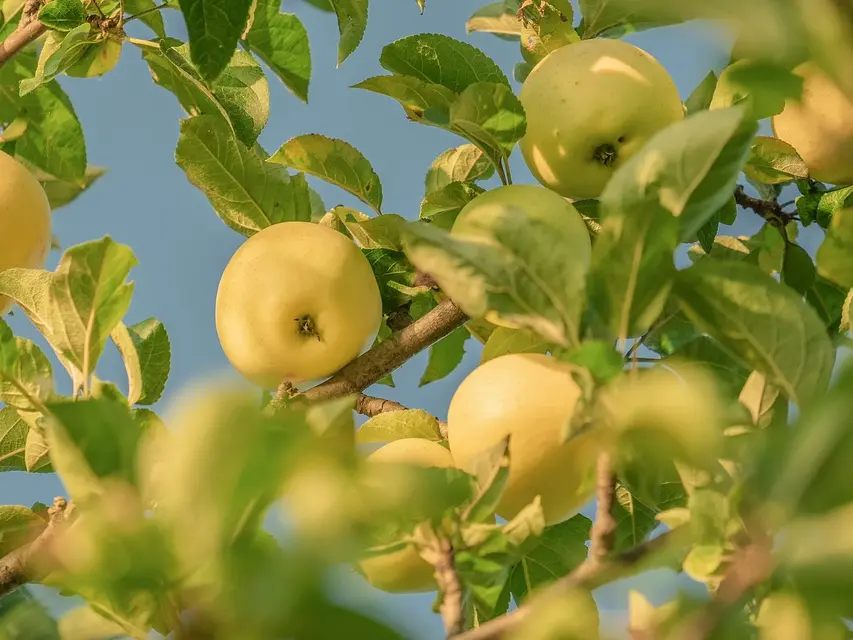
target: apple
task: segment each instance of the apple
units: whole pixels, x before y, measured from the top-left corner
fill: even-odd
[[[27,268],[43,268],[47,259],[51,244],[51,214],[49,202],[45,192],[40,183],[28,170],[10,155],[0,152],[0,271],[16,267]],[[12,299],[0,295],[0,316],[8,311],[13,305]]]
[[[813,179],[835,185],[853,185],[853,103],[815,63],[807,62],[797,67],[794,72],[804,80],[803,92],[800,100],[788,100],[783,111],[772,119],[773,130],[776,137],[794,147],[805,162]]]
[[[391,553],[363,560],[358,564],[369,583],[381,590],[392,593],[415,593],[435,590],[434,568],[422,558],[414,545],[410,545],[402,549]],[[426,467],[449,468],[455,466],[451,453],[443,446],[433,441],[417,438],[407,438],[393,441],[379,448],[367,458],[369,464],[391,463],[396,464],[408,464]]]
[[[216,297],[216,328],[225,356],[246,379],[269,389],[284,381],[295,383],[324,378],[334,373],[356,357],[374,341],[382,320],[382,303],[378,286],[369,263],[357,246],[341,233],[327,227],[307,222],[286,222],[270,226],[252,236],[238,249],[224,270]]]
[[[607,39],[593,39],[564,46],[551,52],[536,65],[523,84],[519,96],[527,116],[527,130],[519,144],[526,164],[539,182],[563,196],[578,199],[597,198],[615,171],[642,148],[649,139],[661,130],[684,118],[684,107],[674,82],[664,67],[650,54],[624,41]]]
[[[451,453],[458,467],[473,474],[473,465],[477,456],[509,435],[510,472],[504,492],[496,509],[497,515],[510,520],[539,495],[547,526],[558,523],[572,517],[592,497],[597,456],[602,444],[595,429],[580,433],[565,442],[564,431],[569,426],[582,391],[571,375],[572,367],[549,356],[538,354],[510,354],[490,360],[478,367],[462,381],[451,401],[448,414],[448,439]]]
[[[577,266],[577,285],[581,290],[585,285],[585,276],[591,259],[591,242],[588,229],[581,216],[570,202],[556,193],[539,185],[510,185],[496,188],[481,194],[464,206],[457,217],[451,230],[451,235],[463,239],[491,241],[495,221],[502,217],[516,215],[516,209],[525,213],[531,220],[549,227],[562,228],[561,239],[560,251]],[[510,328],[520,328],[515,324],[489,310],[484,316],[487,321],[499,326]]]

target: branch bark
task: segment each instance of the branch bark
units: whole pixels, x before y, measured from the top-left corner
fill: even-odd
[[[676,529],[649,540],[623,553],[610,556],[598,561],[589,558],[569,574],[545,589],[542,595],[558,595],[566,594],[577,588],[592,590],[628,576],[640,568],[643,563],[656,555],[674,549],[683,533]],[[538,598],[534,596],[528,602],[513,612],[489,621],[474,629],[456,636],[453,640],[498,640],[505,637],[515,629],[520,622],[534,610]]]
[[[35,17],[42,5],[41,0],[28,0],[24,5],[22,18],[17,29],[8,36],[4,41],[0,42],[0,67],[20,51],[47,31],[47,27],[41,24]]]
[[[753,211],[770,223],[776,226],[784,226],[791,222],[794,218],[794,214],[784,212],[783,208],[776,200],[763,200],[746,195],[743,185],[738,185],[735,190],[734,194],[736,203],[742,207]]]
[[[435,562],[435,573],[436,581],[442,594],[442,599],[438,609],[444,623],[446,638],[452,638],[458,635],[463,627],[463,589],[456,571],[454,550],[449,539],[441,537],[438,541],[438,556]]]
[[[595,563],[603,562],[612,552],[617,525],[612,513],[616,487],[616,478],[613,470],[612,459],[610,451],[606,450],[599,453],[597,462],[596,483],[597,506],[596,515],[590,534],[590,560]]]
[[[66,521],[71,513],[72,509],[64,498],[56,497],[52,506],[48,510],[49,519],[46,525],[34,540],[16,549],[0,559],[0,598],[37,577],[43,572],[43,564],[46,560],[44,552],[52,541],[59,529],[59,525]]]
[[[450,300],[445,300],[425,315],[391,336],[354,360],[325,382],[305,392],[301,397],[310,402],[326,400],[353,394],[359,393],[399,367],[419,352],[447,335],[467,321],[468,317]],[[272,409],[280,408],[288,397],[286,383],[280,386],[271,404]]]

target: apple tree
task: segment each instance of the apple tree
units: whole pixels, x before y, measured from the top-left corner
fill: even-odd
[[[323,131],[296,136],[269,152],[257,142],[270,117],[269,82],[279,82],[305,101],[312,70],[308,38],[300,20],[270,0],[3,0],[0,8],[0,313],[20,313],[41,333],[49,353],[0,320],[0,472],[57,473],[67,493],[46,503],[0,506],[0,639],[170,637],[182,640],[403,638],[391,624],[337,602],[324,576],[343,566],[389,593],[434,592],[448,639],[604,639],[616,632],[598,616],[596,588],[665,567],[702,586],[658,607],[631,592],[629,637],[648,639],[848,638],[853,611],[853,475],[853,369],[849,363],[853,261],[853,10],[837,0],[578,0],[496,0],[473,13],[466,30],[493,34],[518,51],[518,64],[505,70],[467,40],[420,32],[384,45],[379,62],[385,74],[364,78],[351,89],[400,103],[400,118],[455,134],[459,144],[436,157],[405,216],[384,209],[381,177],[358,148]],[[51,231],[50,215],[108,174],[87,165],[84,131],[57,77],[92,78],[113,72],[120,55],[141,55],[155,83],[175,96],[184,111],[173,159],[223,224],[246,239],[224,268],[215,303],[217,332],[224,354],[246,382],[174,393],[163,416],[150,409],[166,391],[171,355],[167,326],[155,318],[129,318],[134,250],[106,236],[60,250]],[[683,101],[665,66],[622,36],[691,20],[709,20],[732,38],[731,60]],[[393,373],[422,350],[430,353],[423,385],[446,376],[460,364],[465,343],[478,345],[482,358],[449,399],[446,421],[393,400]],[[368,0],[310,0],[339,32],[338,63],[358,48],[367,27]],[[56,621],[30,597],[26,584],[39,583],[86,603]],[[99,378],[98,361],[111,341],[127,367],[126,381]],[[311,185],[323,180],[355,197],[363,207],[326,206]],[[737,237],[730,230],[740,216],[762,223],[754,235]],[[527,184],[514,183],[511,156],[535,177]],[[185,23],[186,42],[175,38],[164,15]],[[821,238],[816,252],[799,240],[806,227]],[[270,534],[269,518],[279,518],[287,535]],[[50,251],[62,252],[55,271],[44,268]],[[58,378],[71,379],[70,394],[59,393]]]

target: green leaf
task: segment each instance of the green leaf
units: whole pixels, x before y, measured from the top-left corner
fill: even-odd
[[[424,411],[415,409],[384,412],[367,420],[356,432],[356,442],[361,443],[385,443],[400,439],[419,438],[438,442],[442,440],[438,423],[434,417]]]
[[[0,509],[0,556],[4,556],[28,541],[34,532],[45,524],[44,520],[27,507],[15,505],[2,505]]]
[[[630,549],[643,542],[648,536],[659,524],[655,517],[655,512],[634,497],[626,487],[618,485],[615,494],[615,499],[611,513],[616,522],[616,528],[613,549],[618,552]]]
[[[828,228],[835,213],[853,205],[853,186],[822,193],[818,192],[796,198],[797,211],[804,227],[816,222],[823,228]]]
[[[502,327],[496,327],[486,342],[482,352],[480,363],[482,364],[492,359],[505,355],[515,353],[537,353],[544,354],[550,349],[551,345],[540,337],[526,330],[519,330]]]
[[[49,451],[46,439],[42,433],[31,426],[27,436],[24,456],[25,460],[26,470],[31,473],[40,472],[54,472],[49,456]]]
[[[135,483],[137,470],[136,455],[141,432],[124,403],[103,399],[68,399],[48,403],[53,419],[47,432],[52,462],[73,499],[78,502],[86,500],[100,491],[93,482],[109,478]]]
[[[0,68],[0,121],[11,122],[22,113],[27,113],[28,123],[26,132],[15,144],[15,155],[58,179],[74,182],[84,181],[87,166],[85,142],[82,129],[68,97],[57,82],[49,82],[23,97],[18,94],[19,81],[32,78],[36,68],[35,58],[29,53],[20,53]]]
[[[674,291],[688,317],[699,327],[721,343],[731,354],[750,368],[764,373],[770,381],[779,386],[791,400],[804,405],[818,397],[826,388],[834,361],[834,352],[822,322],[796,293],[750,265],[736,262],[703,261],[680,272],[676,278]],[[791,344],[801,345],[799,349],[790,349]]]
[[[425,177],[425,196],[442,189],[451,183],[456,182],[462,183],[488,179],[494,174],[494,167],[485,156],[482,150],[471,144],[465,144],[445,151],[432,162]]]
[[[588,518],[582,515],[577,515],[565,522],[545,528],[538,540],[538,544],[513,568],[510,579],[512,596],[519,605],[525,601],[531,590],[539,588],[566,575],[586,559],[588,552],[586,545],[592,523]]]
[[[842,328],[845,302],[851,290],[839,286],[818,275],[811,287],[806,293],[806,300],[815,310],[831,334],[846,333],[847,329]]]
[[[499,1],[487,4],[476,10],[470,17],[466,23],[466,33],[481,32],[514,36],[519,36],[522,29],[522,23],[513,11],[508,11],[505,2]]]
[[[142,47],[143,57],[148,63],[155,81],[175,95],[188,115],[220,115],[231,125],[241,142],[248,146],[253,145],[267,121],[269,114],[269,86],[262,69],[248,52],[237,51],[217,80],[208,86],[190,62],[188,45],[170,39],[161,41],[158,48]]]
[[[687,110],[687,114],[692,114],[709,108],[717,83],[717,75],[713,72],[709,72],[691,93],[685,102],[685,106]]]
[[[462,360],[465,353],[465,343],[471,335],[465,327],[459,327],[442,339],[430,346],[428,363],[419,383],[420,387],[444,378],[455,370]]]
[[[104,167],[88,167],[82,181],[67,181],[42,173],[38,177],[48,198],[52,211],[69,204],[107,172]]]
[[[268,162],[280,164],[318,177],[351,193],[380,213],[382,201],[382,187],[379,177],[374,171],[369,161],[355,148],[343,140],[325,137],[317,134],[307,134],[293,138],[280,147]]]
[[[420,122],[424,122],[424,112],[428,110],[441,113],[446,118],[451,105],[458,95],[442,85],[425,82],[412,76],[389,75],[369,77],[351,87],[391,97],[399,102],[406,112],[409,118]]]
[[[39,411],[40,401],[49,397],[53,392],[53,377],[50,362],[39,348],[32,341],[15,337],[4,321],[0,318],[0,400],[13,409],[26,412]]]
[[[835,213],[832,222],[827,231],[826,237],[818,250],[816,257],[818,271],[820,275],[846,288],[853,288],[853,208]]]
[[[339,218],[362,249],[387,249],[397,251],[401,251],[401,230],[406,221],[401,216],[394,214],[385,214],[372,218],[358,220],[348,213],[351,209],[339,206],[332,210]]]
[[[258,0],[259,5],[256,10],[254,20],[246,38],[246,43],[252,52],[259,56],[281,80],[290,91],[303,101],[307,101],[311,69],[311,61],[308,35],[302,23],[296,15],[279,12],[280,3],[276,0]]]
[[[612,343],[601,340],[593,340],[587,339],[576,349],[558,354],[559,359],[579,366],[587,370],[597,384],[606,384],[621,374],[625,365],[625,360],[621,352],[616,349]]]
[[[0,627],[3,631],[3,640],[66,640],[59,635],[56,622],[46,609],[31,593],[27,587],[21,587],[5,595],[0,603]]]
[[[719,214],[716,214],[708,219],[697,232],[697,237],[700,245],[706,253],[711,253],[714,246],[714,242],[719,228],[720,221]]]
[[[450,182],[442,187],[427,194],[421,204],[420,211],[420,218],[448,231],[452,228],[454,221],[464,206],[484,192],[482,188],[472,183],[464,182]]]
[[[37,15],[37,19],[46,27],[58,31],[70,31],[76,27],[86,23],[87,12],[81,0],[55,0],[41,7]]]
[[[582,38],[590,39],[602,36],[618,36],[620,31],[631,32],[670,24],[681,21],[675,17],[676,13],[662,14],[654,11],[652,3],[647,11],[642,4],[634,0],[579,0],[579,5],[583,18]],[[667,15],[672,15],[667,20]]]
[[[166,37],[164,22],[160,11],[150,11],[138,19],[148,26],[158,37],[162,38]],[[155,8],[155,0],[124,0],[125,11],[131,15],[137,15],[145,11]]]
[[[809,290],[814,282],[816,275],[816,270],[811,257],[806,250],[795,243],[786,243],[781,276],[783,282],[799,293],[803,295]]]
[[[509,477],[510,461],[508,453],[509,438],[505,437],[495,444],[486,448],[472,459],[470,468],[476,480],[477,493],[472,502],[462,514],[464,522],[486,522],[490,525],[493,520],[495,510],[503,494]],[[522,527],[520,543],[529,531],[522,522],[531,514],[536,522],[532,523],[532,528],[541,530],[544,526],[544,516],[538,498],[534,503],[532,512],[525,508],[505,527],[504,532],[520,524]]]
[[[103,616],[90,606],[84,605],[65,613],[59,620],[59,632],[62,640],[113,640],[114,638],[125,637],[127,632],[122,626]]]
[[[0,411],[0,472],[7,471],[26,471],[24,455],[27,435],[29,427],[12,407],[3,407]]]
[[[107,236],[101,240],[84,243],[71,248],[65,252],[53,277],[50,288],[51,311],[50,316],[51,331],[55,336],[60,353],[81,372],[85,379],[92,374],[110,333],[126,312],[130,304],[134,284],[125,282],[131,269],[138,263],[130,247],[116,243]]]
[[[189,40],[192,61],[207,82],[214,82],[224,70],[232,57],[238,42],[246,26],[253,0],[179,0],[180,8],[185,18]]]
[[[442,85],[459,94],[472,84],[479,83],[498,83],[509,87],[509,82],[496,63],[478,49],[468,44],[440,34],[419,34],[406,37],[385,46],[380,57],[380,63],[383,68],[393,73],[416,78],[428,83]]]
[[[273,224],[288,221],[309,221],[311,216],[310,194],[303,175],[288,176],[286,170],[267,164],[265,156],[257,146],[250,149],[237,140],[226,122],[214,116],[197,116],[182,122],[181,133],[176,152],[176,163],[185,171],[190,182],[204,193],[221,219],[231,228],[247,237]]]
[[[83,23],[66,34],[59,40],[48,40],[42,50],[34,78],[25,79],[20,82],[20,96],[23,97],[39,88],[67,69],[78,60],[94,42],[92,35],[92,27],[87,23]]]
[[[337,17],[340,36],[337,60],[338,66],[346,60],[356,49],[362,40],[367,26],[368,10],[368,0],[329,0],[335,12]]]
[[[789,182],[795,179],[804,179],[808,177],[808,167],[793,147],[781,140],[771,137],[757,136],[754,141],[749,159],[743,170],[752,181],[768,184],[779,184]]]
[[[526,132],[526,119],[523,107],[513,91],[503,84],[491,83],[474,83],[465,88],[449,108],[449,119],[445,120],[442,112],[425,111],[425,117],[430,123],[447,129],[467,139],[484,152],[497,168],[502,160],[507,161],[516,143]]]
[[[406,257],[404,253],[385,249],[367,249],[362,251],[371,266],[378,284],[383,303],[383,313],[390,314],[413,297],[405,291],[414,286],[415,276],[415,270]]]
[[[554,4],[543,2],[537,7],[526,5],[523,11],[524,15],[520,37],[520,43],[521,55],[528,64],[536,64],[553,51],[573,43],[580,41],[580,37],[573,27],[574,12],[571,4],[554,0]]]
[[[482,318],[493,314],[516,327],[533,330],[549,341],[563,345],[575,344],[578,338],[586,262],[582,256],[548,251],[556,243],[565,246],[579,246],[574,224],[555,225],[553,221],[532,216],[520,208],[509,207],[498,211],[488,207],[469,222],[477,227],[482,238],[468,239],[454,236],[433,226],[415,223],[409,225],[404,244],[407,255],[414,265],[435,278],[445,293],[473,318]]]
[[[168,335],[163,323],[153,317],[130,327],[119,322],[110,334],[124,361],[129,381],[128,400],[129,404],[152,405],[160,399],[169,375],[171,360],[171,348]]]

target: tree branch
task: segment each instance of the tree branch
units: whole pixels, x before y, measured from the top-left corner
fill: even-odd
[[[735,190],[734,196],[737,204],[742,207],[753,211],[773,225],[783,227],[789,223],[794,219],[795,214],[785,212],[780,204],[774,200],[763,200],[746,195],[743,185],[738,185]]]
[[[597,461],[596,484],[597,504],[596,517],[591,529],[590,538],[590,560],[595,563],[603,562],[612,552],[617,524],[612,514],[612,509],[615,497],[616,479],[613,469],[611,453],[606,450],[600,453]]]
[[[442,598],[439,608],[444,624],[446,637],[452,638],[460,633],[463,627],[463,589],[455,568],[455,557],[453,548],[449,539],[442,537],[438,541],[438,553],[434,563],[436,581],[442,594]]]
[[[48,29],[37,20],[32,20],[18,28],[13,32],[2,42],[0,42],[0,67],[28,45],[34,41]]]
[[[52,506],[48,510],[49,519],[46,525],[34,540],[16,549],[0,559],[0,598],[37,577],[43,570],[43,564],[45,560],[43,552],[52,541],[61,523],[65,522],[72,512],[73,505],[69,506],[64,498],[56,497]]]
[[[374,417],[382,413],[397,411],[406,411],[410,408],[394,401],[378,398],[359,393],[356,397],[355,411],[360,414],[369,417]],[[439,430],[443,438],[447,438],[447,426],[446,422],[434,418],[438,424]]]
[[[469,318],[449,299],[440,303],[432,310],[408,326],[394,334],[354,360],[325,382],[305,392],[302,397],[309,401],[325,400],[359,393],[399,367],[416,354],[447,335],[466,322]],[[288,396],[286,383],[280,386],[270,406],[275,410],[284,404]]]
[[[649,540],[623,553],[610,556],[598,561],[591,558],[582,563],[569,574],[545,589],[542,595],[560,595],[568,593],[577,588],[592,590],[627,576],[640,568],[643,563],[656,555],[670,550],[675,547],[682,534],[681,530],[676,529]],[[474,629],[456,636],[454,640],[498,640],[505,637],[515,629],[522,619],[526,618],[535,607],[538,599],[534,596],[526,603],[513,612],[489,621]]]

